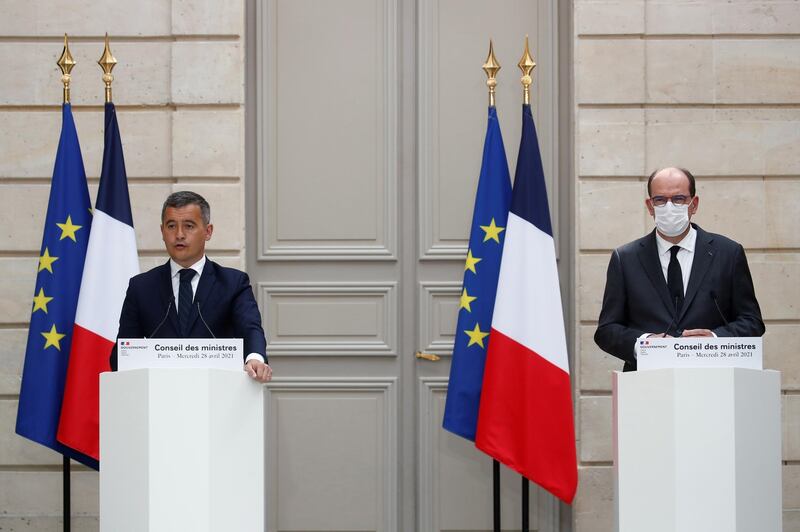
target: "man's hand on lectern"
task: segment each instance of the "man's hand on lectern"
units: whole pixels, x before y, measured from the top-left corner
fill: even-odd
[[[271,380],[272,376],[272,370],[269,365],[259,360],[252,359],[245,364],[245,370],[248,374],[251,377],[259,382],[265,383]]]
[[[682,336],[687,337],[698,336],[707,337],[711,337],[715,336],[711,330],[707,329],[691,329],[687,330],[684,330]]]

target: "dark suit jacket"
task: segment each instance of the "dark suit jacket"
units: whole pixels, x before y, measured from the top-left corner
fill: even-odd
[[[624,361],[624,371],[636,370],[634,346],[638,337],[645,333],[663,333],[671,325],[669,334],[686,329],[704,328],[712,330],[718,337],[735,336],[762,336],[765,330],[744,250],[741,245],[723,236],[706,232],[694,224],[697,234],[693,262],[682,308],[676,317],[675,302],[671,301],[658,254],[655,231],[613,251],[608,268],[603,304],[594,338],[599,347]],[[716,308],[714,297],[720,308]],[[722,316],[728,321],[727,326]]]
[[[235,269],[223,267],[207,259],[198,283],[189,320],[189,338],[243,338],[244,357],[251,353],[261,354],[266,359],[266,342],[261,323],[261,316],[247,274]],[[179,327],[171,279],[169,262],[131,278],[120,316],[118,338],[180,338]],[[115,344],[110,361],[112,369],[116,371],[117,357]]]

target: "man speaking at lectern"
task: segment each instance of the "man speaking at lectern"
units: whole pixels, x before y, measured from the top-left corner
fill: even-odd
[[[272,370],[266,362],[266,342],[261,323],[261,317],[247,274],[238,270],[221,266],[207,259],[205,255],[205,244],[212,236],[213,226],[210,222],[210,205],[201,195],[189,191],[181,191],[169,195],[162,208],[161,232],[170,260],[166,263],[131,279],[121,311],[118,338],[158,337],[163,338],[242,338],[245,352],[245,369],[250,376],[263,383],[271,380]],[[111,368],[116,371],[117,362],[116,346],[111,355]]]
[[[652,173],[648,180],[646,206],[657,227],[650,234],[613,250],[607,272],[607,281],[598,325],[594,338],[599,347],[624,361],[624,371],[636,370],[636,351],[639,340],[647,337],[682,336],[762,336],[765,330],[743,246],[719,234],[708,233],[689,221],[698,210],[699,198],[695,193],[695,178],[687,169],[665,168]]]

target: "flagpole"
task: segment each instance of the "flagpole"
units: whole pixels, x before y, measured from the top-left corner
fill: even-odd
[[[521,532],[529,532],[529,481],[526,477],[522,476],[522,491],[521,489],[522,497],[522,501],[521,508],[522,506]]]
[[[66,455],[62,454],[62,493],[63,515],[63,528],[64,532],[70,532],[71,526],[71,479],[70,460]],[[70,52],[68,44],[68,37],[66,33],[64,35],[64,47],[61,55],[57,63],[62,73],[61,80],[63,87],[63,105],[70,104],[70,92],[71,72],[76,63]]]
[[[71,491],[70,460],[66,455],[62,455],[62,485],[63,507],[63,528],[64,532],[70,532],[71,526],[71,504],[70,495]]]
[[[530,53],[528,37],[526,34],[525,39],[525,49],[523,55],[518,64],[518,66],[522,72],[521,82],[523,86],[523,105],[530,105],[530,86],[532,83],[532,72],[536,65]],[[529,481],[526,477],[522,476],[521,503],[522,514],[521,525],[521,532],[529,532]]]
[[[112,103],[112,83],[114,78],[112,74],[113,69],[117,63],[117,61],[110,51],[108,34],[106,31],[105,38],[105,44],[104,51],[98,62],[104,73],[102,77],[105,87],[105,103]]]
[[[526,34],[525,41],[525,49],[523,55],[518,64],[518,66],[522,72],[521,82],[523,86],[523,105],[530,105],[530,87],[532,83],[532,72],[536,65],[530,53],[529,48],[528,36]]]
[[[500,532],[501,530],[500,481],[500,463],[494,458],[492,462],[493,464],[493,528],[494,532]]]
[[[109,39],[107,31],[105,35],[104,51],[97,63],[102,68],[103,72],[102,80],[103,80],[105,87],[105,102],[108,103],[112,102],[112,83],[114,78],[111,72],[116,64],[118,62],[111,53],[109,45]]]
[[[76,62],[70,52],[68,44],[68,37],[66,33],[64,35],[64,47],[61,55],[57,63],[62,72],[61,81],[63,85],[63,104],[70,104],[70,90],[71,72],[74,67]]]
[[[495,56],[493,49],[493,42],[490,38],[490,43],[489,52],[486,61],[482,67],[487,76],[486,84],[488,88],[489,102],[489,108],[496,107],[495,91],[497,83],[496,76],[501,67]],[[493,460],[493,471],[492,475],[493,483],[493,528],[494,532],[500,532],[501,528],[500,482],[500,465],[497,460]]]

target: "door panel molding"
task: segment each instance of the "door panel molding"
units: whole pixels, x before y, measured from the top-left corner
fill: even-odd
[[[398,332],[397,282],[299,282],[262,282],[257,284],[257,297],[269,336],[267,350],[270,355],[289,356],[340,356],[345,355],[396,356]]]
[[[455,317],[458,311],[457,307],[452,314],[453,318],[453,327],[447,327],[448,333],[442,332],[443,326],[441,317],[442,313],[442,304],[453,303],[458,304],[462,283],[457,281],[429,282],[424,281],[419,283],[419,318],[420,344],[424,352],[451,357],[454,343]]]
[[[376,531],[397,532],[397,503],[396,490],[398,470],[397,419],[397,379],[393,377],[359,378],[335,378],[277,378],[266,386],[265,403],[267,433],[266,442],[267,498],[267,522],[269,532],[300,529],[337,530],[351,528],[356,524],[361,530],[365,523],[359,522],[364,513],[372,514]],[[319,401],[322,408],[325,402],[340,400],[343,408],[351,401],[366,400],[372,396],[377,402],[375,420],[357,418],[353,423],[373,423],[376,446],[373,472],[361,464],[365,482],[372,481],[378,493],[375,499],[377,507],[368,512],[342,512],[321,516],[316,512],[287,512],[286,521],[281,520],[279,501],[282,489],[279,468],[281,450],[291,455],[284,459],[295,464],[299,458],[291,456],[295,444],[278,439],[290,437],[279,430],[281,400],[298,399],[302,401]],[[346,440],[352,434],[346,430],[337,432],[337,426],[326,426],[325,411],[305,407],[294,408],[293,414],[302,413],[319,418],[319,424],[309,423],[302,425],[303,433],[291,435],[306,438],[305,447],[319,445],[318,452],[309,455],[330,452],[334,460],[340,450],[329,446]],[[327,467],[315,468],[315,478],[296,478],[292,474],[291,485],[283,487],[293,494],[289,496],[301,497],[305,489],[320,497],[319,491],[301,484],[318,482],[334,486],[342,479],[337,475],[342,464],[333,464]],[[360,440],[350,441],[351,446],[361,445]],[[346,502],[356,505],[362,504],[360,500]],[[281,529],[281,523],[288,521],[288,526]]]
[[[456,529],[472,532],[489,532],[491,528],[492,511],[491,488],[491,457],[480,452],[469,442],[444,430],[441,426],[441,417],[449,379],[445,377],[419,377],[417,387],[419,411],[418,468],[418,530],[437,532]],[[531,529],[540,532],[559,532],[559,500],[531,482],[529,496]],[[513,529],[518,526],[521,509],[521,476],[501,465],[501,501],[503,529]],[[463,501],[442,499],[447,495],[448,484],[451,488],[455,484],[461,486],[468,484],[473,488],[481,485],[484,497],[472,500],[472,506],[464,508]],[[461,467],[449,467],[450,479],[440,474],[443,458]],[[483,480],[475,479],[478,469],[484,475]]]
[[[494,49],[503,68],[498,76],[497,105],[512,180],[515,168],[521,124],[521,86],[516,62],[522,54],[525,33],[530,32],[530,48],[537,64],[532,89],[532,110],[537,126],[554,230],[559,231],[559,197],[558,58],[556,39],[558,29],[557,4],[555,0],[536,2],[525,0],[501,3],[465,1],[459,3],[459,19],[451,24],[470,24],[477,18],[485,28],[481,40],[467,40],[469,49],[461,50],[456,57],[445,56],[439,45],[445,38],[441,32],[447,21],[442,20],[444,8],[454,3],[446,0],[418,1],[418,107],[417,111],[419,254],[422,260],[460,260],[466,256],[469,224],[477,181],[485,129],[485,113],[480,113],[481,126],[477,126],[477,111],[487,109],[485,77],[480,68],[490,36],[494,38]],[[442,167],[443,161],[467,160],[470,175],[450,176]],[[464,112],[473,114],[476,121],[462,124],[466,131],[445,131],[451,120],[463,120]],[[440,96],[443,86],[448,88],[447,100],[463,103],[463,113],[447,109]],[[443,71],[451,72],[454,61],[465,68],[452,73],[458,76],[458,84],[443,75]],[[459,146],[471,145],[471,150],[458,150],[446,145],[446,139],[457,137]],[[454,217],[463,218],[457,226],[464,228],[461,235],[450,226]],[[530,22],[518,14],[525,9],[529,10]],[[463,190],[452,190],[454,180],[463,185]],[[440,192],[448,186],[451,190],[446,196]]]
[[[366,80],[343,78],[336,62],[320,62],[319,49],[309,49],[307,55],[295,59],[305,65],[295,73],[300,78],[290,85],[310,94],[304,121],[293,115],[289,124],[301,123],[308,133],[293,130],[289,136],[279,130],[279,113],[301,112],[296,108],[285,110],[279,100],[280,55],[288,46],[279,47],[279,8],[283,0],[268,0],[255,3],[260,31],[257,36],[257,54],[265,59],[257,62],[256,109],[256,176],[259,204],[265,207],[258,210],[258,260],[334,261],[341,260],[397,260],[397,172],[399,151],[397,143],[398,29],[399,22],[397,0],[338,0],[334,3],[372,5],[376,11],[375,30],[376,42],[366,42],[357,50],[375,51],[374,64],[364,64],[359,73],[372,71],[373,77]],[[374,145],[361,150],[344,153],[334,150],[329,154],[332,158],[352,156],[345,168],[343,161],[316,160],[311,146],[300,148],[299,144],[318,131],[331,129],[318,127],[317,123],[324,111],[336,117],[345,116],[374,128],[374,136],[365,138]],[[325,224],[325,216],[303,204],[303,190],[313,190],[315,185],[329,187],[339,192],[349,185],[351,196],[364,195],[363,182],[371,182],[374,177],[375,195],[367,204],[376,207],[370,221],[365,213],[343,209],[340,201],[324,204],[325,210],[353,218],[336,231],[335,224]],[[297,188],[291,196],[298,205],[286,205],[287,197],[281,197],[279,167],[281,154],[296,157],[297,165],[330,169],[327,175],[302,175],[283,182],[284,189]],[[350,91],[365,90],[374,85],[372,109],[361,101],[353,102],[353,113],[347,113],[339,106],[332,108],[320,107],[318,92],[339,89],[337,100],[348,101]],[[308,24],[320,23],[326,29],[341,27],[321,17],[312,17],[316,9],[307,2],[308,16],[298,17]],[[304,221],[309,227],[298,227],[305,223],[301,216],[292,224],[279,217],[279,213],[305,212],[320,219]],[[348,170],[358,161],[362,167],[374,156],[372,169],[361,168],[360,181],[347,182]],[[349,124],[342,123],[330,132],[331,145],[347,138]],[[280,151],[281,142],[299,146],[284,153]],[[356,6],[343,6],[332,11],[343,14]],[[355,41],[359,37],[351,26],[349,38]],[[358,225],[357,217],[364,214],[365,225]],[[302,9],[302,3],[288,4],[294,9]],[[338,180],[334,185],[325,180],[332,176]],[[372,113],[366,121],[358,113]],[[351,57],[338,57],[343,63]],[[287,98],[294,97],[287,89]]]

